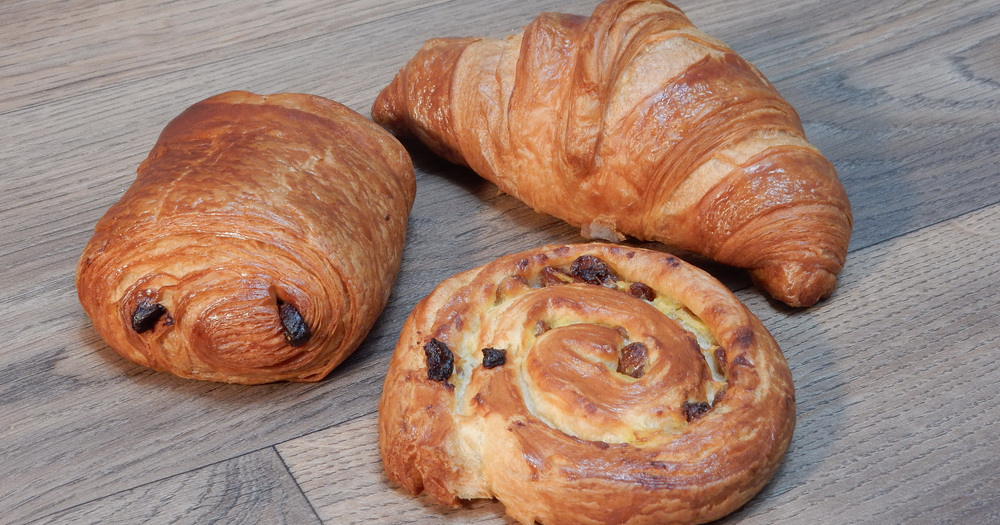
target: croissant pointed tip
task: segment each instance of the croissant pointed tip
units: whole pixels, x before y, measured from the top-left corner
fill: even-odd
[[[752,268],[757,285],[791,306],[811,306],[832,293],[847,252],[852,223],[849,200],[833,166],[806,138],[796,111],[755,68],[720,41],[699,31],[679,9],[662,0],[607,0],[588,17],[543,13],[518,33],[504,39],[445,38],[428,40],[380,95],[372,114],[377,122],[401,135],[411,135],[451,162],[467,166],[538,212],[553,215],[581,228],[582,236],[620,242],[625,236],[661,242],[735,267]]]
[[[401,120],[403,116],[399,109],[399,101],[402,96],[401,89],[401,78],[398,74],[388,86],[381,91],[374,102],[371,110],[372,120],[381,126],[394,131],[402,127]]]
[[[750,274],[755,284],[776,299],[792,307],[810,307],[822,300],[831,296],[836,287],[836,274],[824,268],[810,267],[801,263],[777,263],[751,270]]]

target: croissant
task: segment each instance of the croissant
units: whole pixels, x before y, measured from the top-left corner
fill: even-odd
[[[851,205],[831,163],[806,140],[798,115],[759,71],[719,41],[696,29],[677,7],[660,0],[609,0],[598,5],[590,18],[545,12],[517,34],[505,39],[450,38],[430,40],[377,97],[371,113],[377,122],[399,134],[413,134],[446,159],[467,166],[535,209],[582,228],[584,237],[623,240],[625,234],[644,240],[654,240],[734,266],[748,268],[755,282],[773,296],[793,306],[808,306],[831,294],[845,259],[852,225]]]
[[[193,379],[252,384],[279,381],[317,381],[325,376],[358,346],[385,305],[400,262],[408,215],[416,191],[412,165],[406,151],[389,133],[342,105],[316,96],[297,94],[258,95],[231,91],[194,104],[166,126],[126,194],[102,216],[79,261],[76,280],[80,302],[104,340],[123,357],[145,366]]]
[[[701,270],[666,253],[607,244],[584,244],[547,247],[511,255],[447,279],[415,307],[405,324],[388,371],[379,408],[380,449],[387,476],[413,494],[425,492],[443,504],[456,504],[460,499],[498,498],[510,516],[525,524],[619,524],[702,523],[727,515],[753,497],[771,478],[789,444],[794,426],[794,390],[791,375],[780,349],[765,328],[722,284]]]

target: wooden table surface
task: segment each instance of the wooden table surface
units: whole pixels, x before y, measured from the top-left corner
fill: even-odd
[[[507,35],[544,10],[589,14],[595,1],[435,0],[250,1],[6,0],[0,11],[0,523],[509,523],[499,503],[484,501],[446,510],[423,498],[411,498],[385,480],[377,451],[376,406],[391,352],[409,309],[442,279],[500,256],[547,243],[582,241],[573,228],[533,211],[474,175],[412,146],[418,185],[402,268],[387,309],[360,349],[323,382],[249,387],[183,380],[127,363],[101,341],[75,299],[75,264],[99,217],[127,188],[163,126],[188,105],[221,91],[307,92],[335,99],[367,116],[374,97],[426,38],[438,36]],[[834,297],[810,309],[792,310],[765,299],[740,272],[710,266],[769,328],[789,359],[797,390],[798,424],[783,466],[764,491],[724,523],[1000,523],[1000,410],[996,394],[1000,378],[1000,249],[1000,1],[679,0],[693,21],[757,65],[800,112],[809,138],[835,163],[853,204],[856,222],[849,258]]]

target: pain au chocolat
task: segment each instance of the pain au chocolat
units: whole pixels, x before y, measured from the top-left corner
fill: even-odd
[[[539,522],[547,525],[701,523],[725,516],[752,498],[770,480],[790,442],[795,420],[794,386],[785,359],[770,333],[722,284],[704,272],[666,253],[606,244],[549,246],[507,256],[447,279],[417,305],[406,322],[387,375],[379,408],[380,448],[387,476],[413,494],[425,492],[441,503],[453,505],[464,499],[497,498],[510,516],[525,524]]]
[[[375,100],[372,118],[396,133],[414,135],[447,159],[467,166],[534,209],[578,226],[585,237],[619,241],[627,235],[706,256],[729,265],[747,268],[755,282],[773,296],[792,306],[809,306],[832,293],[845,260],[853,221],[849,200],[832,164],[807,140],[796,111],[757,69],[721,42],[696,28],[676,6],[660,0],[608,0],[598,5],[590,17],[543,13],[519,33],[506,38],[439,38],[428,41]]]
[[[282,381],[318,381],[358,347],[385,305],[400,264],[408,215],[416,192],[412,164],[405,150],[390,134],[344,106],[320,97],[301,94],[260,95],[229,91],[193,105],[166,126],[148,157],[140,164],[135,182],[99,221],[77,267],[78,298],[100,334],[113,349],[131,361],[188,378],[248,384]]]

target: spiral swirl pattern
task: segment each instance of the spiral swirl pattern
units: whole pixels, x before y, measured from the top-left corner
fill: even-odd
[[[443,503],[454,504],[460,499],[496,497],[521,523],[697,523],[719,518],[746,502],[769,480],[788,445],[794,424],[794,392],[788,368],[776,344],[757,319],[718,281],[671,255],[639,249],[597,244],[547,247],[502,258],[446,280],[415,308],[404,328],[388,373],[380,406],[380,439],[387,475],[415,494],[424,490]],[[427,346],[450,351],[454,367],[445,374],[431,374]],[[486,366],[486,355],[504,352],[502,365]],[[577,267],[580,261],[590,261],[583,272]]]

